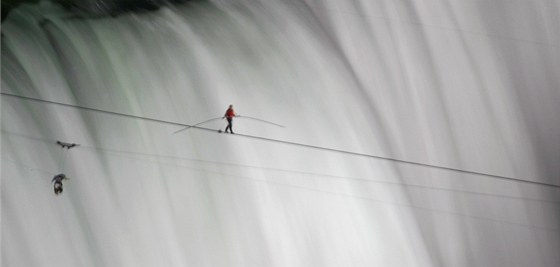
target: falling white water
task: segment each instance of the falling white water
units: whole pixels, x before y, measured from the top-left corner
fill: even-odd
[[[289,1],[225,0],[189,2],[151,12],[96,18],[79,17],[48,2],[17,7],[2,24],[1,173],[1,266],[321,266],[560,266],[560,33],[560,5],[559,1],[391,0],[293,0]],[[235,136],[191,128],[173,135],[182,126],[123,116],[119,113],[190,125],[223,115],[230,103],[242,117],[234,119]],[[60,196],[53,193],[51,178],[61,172],[69,177]],[[106,113],[14,97],[6,93],[113,112]],[[225,120],[215,120],[200,126],[224,130]],[[243,118],[243,114],[287,126],[283,128]],[[57,140],[81,144],[67,151],[55,144]]]

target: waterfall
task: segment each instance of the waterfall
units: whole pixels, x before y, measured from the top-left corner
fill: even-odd
[[[488,7],[481,1],[354,1],[300,0],[282,1],[218,0],[170,4],[155,11],[91,17],[76,14],[50,2],[20,5],[2,22],[1,173],[2,266],[559,266],[560,168],[560,91],[560,35],[556,28],[558,5],[555,1],[497,1]],[[221,133],[227,122],[219,119],[231,103],[240,117],[233,119],[234,135]],[[50,179],[61,172],[67,176],[62,194],[54,195]],[[56,141],[80,144],[67,150]],[[200,122],[205,124],[179,131]]]

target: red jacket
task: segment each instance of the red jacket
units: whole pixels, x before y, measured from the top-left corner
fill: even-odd
[[[224,116],[228,118],[231,118],[235,116],[236,115],[233,109],[231,108],[229,108],[226,112]]]

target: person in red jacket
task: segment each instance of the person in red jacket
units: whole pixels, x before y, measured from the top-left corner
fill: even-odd
[[[226,128],[225,127],[225,132],[227,133],[229,128],[230,133],[233,134],[234,134],[232,128],[232,121],[233,117],[237,116],[234,111],[233,109],[233,105],[229,105],[229,107],[226,111],[223,118],[221,119],[227,118],[228,124]]]

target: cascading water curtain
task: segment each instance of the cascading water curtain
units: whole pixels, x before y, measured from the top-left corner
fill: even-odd
[[[558,1],[542,0],[524,1],[302,0],[280,1],[233,0],[229,1],[178,1],[150,11],[123,9],[117,13],[86,15],[82,5],[69,10],[49,1],[21,4],[10,11],[2,23],[1,132],[1,266],[302,266],[560,266],[560,120],[560,43]],[[219,134],[228,124],[222,117],[230,104],[241,117],[233,117],[234,134]],[[63,192],[53,194],[54,176],[64,173]],[[65,151],[62,165],[59,141],[80,145]]]

